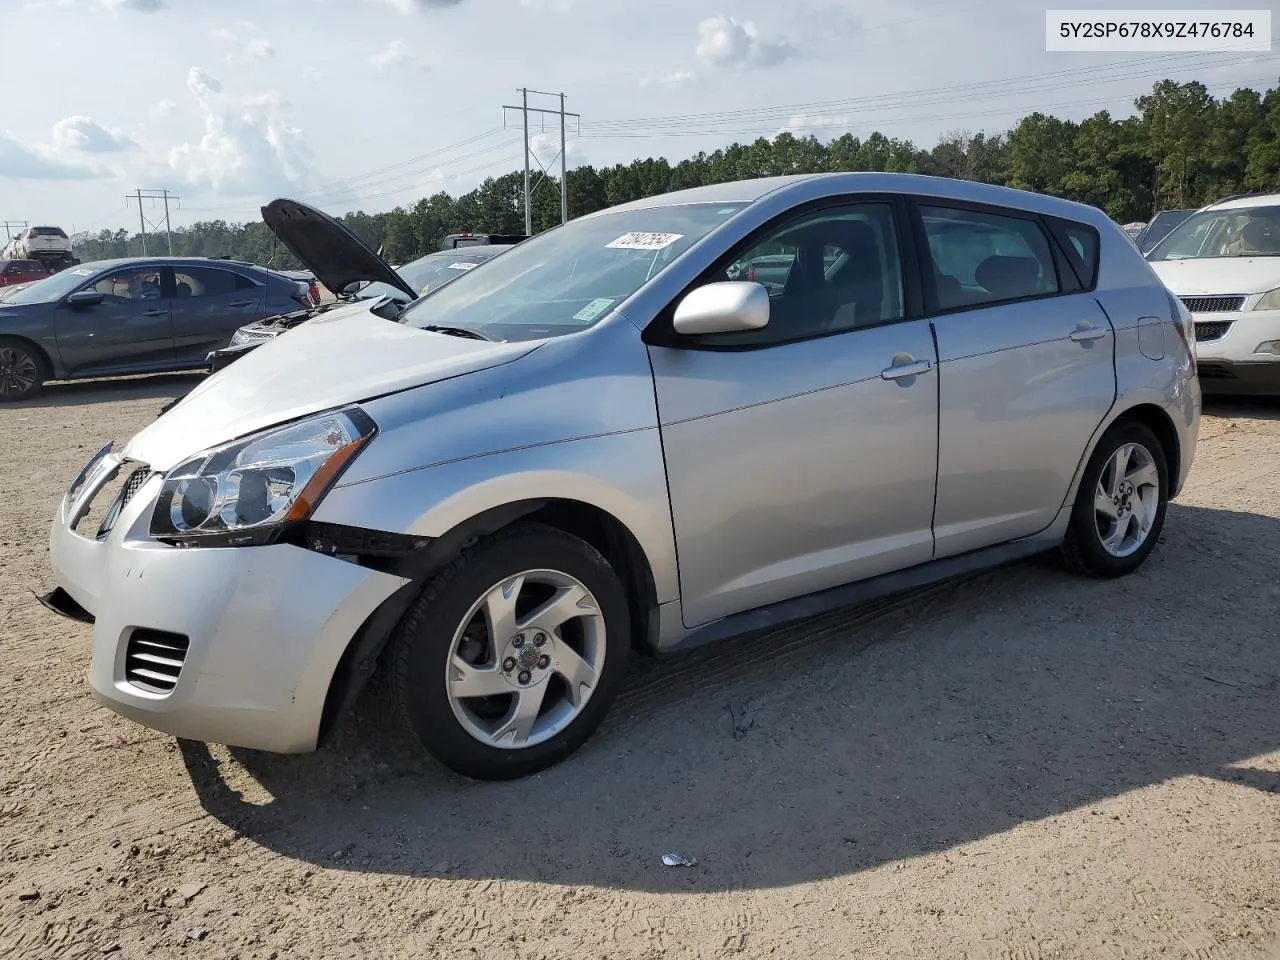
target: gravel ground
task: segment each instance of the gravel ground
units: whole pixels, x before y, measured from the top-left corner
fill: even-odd
[[[31,403],[0,409],[0,955],[7,957],[241,958],[710,958],[715,957],[1280,958],[1280,405],[1210,406],[1192,479],[1170,512],[1162,543],[1141,572],[1118,582],[1081,581],[1037,562],[1015,565],[667,662],[642,661],[602,732],[572,760],[531,780],[492,786],[459,781],[423,759],[397,730],[378,696],[367,696],[330,747],[314,756],[280,757],[174,741],[117,718],[92,702],[85,684],[91,630],[43,611],[32,593],[48,590],[47,526],[66,482],[105,438],[129,436],[194,379],[164,377],[52,387]],[[698,860],[692,868],[662,866],[668,850]]]

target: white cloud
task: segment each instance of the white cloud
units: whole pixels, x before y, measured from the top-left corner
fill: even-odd
[[[97,154],[118,152],[137,145],[121,133],[108,130],[86,116],[75,116],[62,119],[55,124],[53,130],[53,142],[58,151],[72,151]]]
[[[406,42],[399,40],[392,40],[386,48],[370,57],[369,61],[376,69],[385,70],[406,68],[425,69],[426,65],[412,50]]]
[[[567,13],[573,9],[575,0],[520,0],[520,5],[524,8],[539,12]]]
[[[222,83],[202,68],[193,67],[189,69],[187,84],[190,90],[199,97],[211,93],[220,93],[222,89]]]
[[[227,62],[249,62],[270,59],[276,56],[275,47],[269,39],[261,36],[247,36],[222,26],[210,32],[214,40],[231,48],[226,57]],[[246,23],[241,25],[250,31],[256,30],[252,24]]]
[[[304,132],[287,119],[289,103],[276,92],[270,91],[245,97],[234,107],[219,96],[223,87],[215,78],[199,68],[192,68],[187,81],[203,116],[203,135],[198,141],[185,143],[168,151],[168,167],[188,184],[213,189],[230,196],[261,196],[285,191],[311,182],[315,170],[315,161]]]
[[[23,144],[6,131],[0,131],[0,177],[25,180],[66,180],[89,179],[99,176],[98,172],[83,165],[66,163],[49,155],[48,151],[39,151]]]
[[[558,132],[551,132],[531,134],[528,142],[532,153],[552,175],[558,177],[560,165],[560,137]],[[584,152],[575,137],[568,135],[566,152],[567,166],[571,168],[588,163]],[[538,171],[536,164],[531,164],[536,176]]]
[[[812,135],[821,139],[837,137],[854,131],[853,118],[842,115],[816,115],[802,114],[791,117],[785,125],[779,129],[778,133],[787,132],[799,137]]]
[[[149,116],[153,119],[159,119],[169,115],[177,109],[177,105],[174,101],[167,99],[162,99],[149,107],[148,112]]]
[[[661,86],[670,89],[678,89],[685,88],[695,85],[698,81],[698,77],[694,72],[677,70],[668,72],[655,78],[643,78],[640,82],[641,87]]]
[[[424,10],[449,8],[460,4],[463,0],[381,0],[403,14],[409,14]]]
[[[698,26],[699,39],[695,49],[696,56],[711,67],[768,67],[795,55],[795,49],[784,39],[772,40],[763,38],[753,21],[739,21],[727,15],[721,15],[703,20]]]
[[[100,5],[112,10],[132,10],[142,12],[155,12],[168,8],[168,0],[97,0]]]

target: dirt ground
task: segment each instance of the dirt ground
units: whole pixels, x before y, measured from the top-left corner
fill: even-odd
[[[1162,543],[1139,574],[1114,583],[1079,580],[1036,562],[1009,567],[668,662],[641,661],[605,728],[572,760],[533,779],[492,786],[459,781],[423,759],[395,728],[378,695],[366,697],[332,746],[311,757],[278,757],[177,742],[121,720],[93,703],[85,685],[91,629],[48,614],[32,594],[48,589],[47,526],[67,481],[106,438],[127,438],[195,380],[166,378],[52,387],[33,402],[0,410],[0,957],[241,958],[696,958],[733,957],[1200,958],[1280,957],[1280,404],[1213,405],[1204,421],[1194,476],[1170,512]],[[692,868],[661,865],[669,850],[697,860]]]

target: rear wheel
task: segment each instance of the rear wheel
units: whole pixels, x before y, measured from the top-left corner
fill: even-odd
[[[13,338],[0,338],[0,400],[12,401],[24,399],[34,395],[41,388],[47,376],[44,360],[37,348],[25,341]]]
[[[392,655],[392,688],[399,715],[436,759],[462,775],[485,780],[509,779],[530,774],[559,762],[586,742],[604,717],[625,676],[630,644],[627,598],[621,582],[604,557],[587,543],[553,528],[533,524],[500,533],[477,543],[429,583],[400,625]]]
[[[1170,485],[1165,451],[1156,435],[1140,422],[1123,420],[1111,427],[1102,437],[1084,473],[1061,554],[1068,567],[1078,573],[1099,577],[1118,577],[1134,571],[1143,563],[1159,539],[1166,513]]]

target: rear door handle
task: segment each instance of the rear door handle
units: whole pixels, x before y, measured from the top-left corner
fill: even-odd
[[[906,362],[895,364],[881,371],[881,377],[886,380],[897,380],[920,375],[929,372],[932,368],[932,363],[926,360],[918,361],[907,359]]]
[[[1071,340],[1077,342],[1083,342],[1095,340],[1105,337],[1109,331],[1105,328],[1081,325],[1069,335]]]
[[[143,312],[142,316],[147,317],[158,317],[167,315],[170,311],[162,309],[156,309]]]
[[[229,302],[228,306],[233,307],[244,307],[252,305],[255,302],[251,300],[241,300],[237,301]]]

